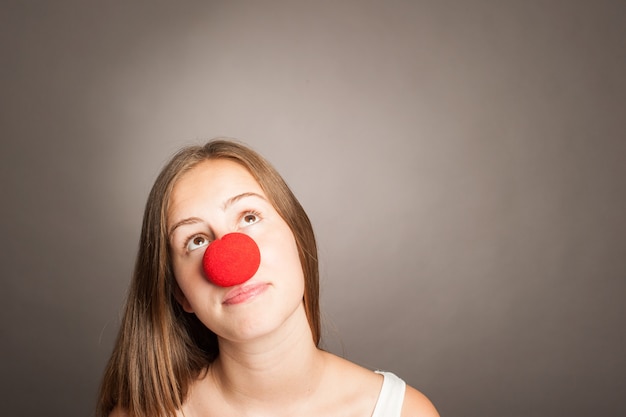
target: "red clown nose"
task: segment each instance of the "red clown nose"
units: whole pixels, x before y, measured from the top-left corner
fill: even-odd
[[[242,283],[250,279],[256,272],[260,264],[260,252],[258,247],[254,240],[245,234],[239,233],[231,233],[225,235],[220,239],[213,241],[207,248],[203,257],[203,268],[208,280],[217,285],[224,287],[234,286]]]

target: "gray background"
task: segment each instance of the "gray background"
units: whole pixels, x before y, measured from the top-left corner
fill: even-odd
[[[136,250],[142,213],[149,188],[162,164],[178,147],[222,135],[239,138],[265,155],[283,174],[311,216],[320,241],[325,347],[365,366],[394,371],[430,397],[444,416],[622,416],[626,414],[625,304],[626,276],[625,6],[623,1],[397,1],[281,1],[134,2],[2,1],[0,10],[1,234],[2,295],[0,401],[5,416],[90,416],[103,366],[111,349]]]

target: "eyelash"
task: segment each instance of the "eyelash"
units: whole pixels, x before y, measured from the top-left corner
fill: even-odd
[[[255,216],[257,219],[257,221],[255,223],[261,220],[261,216],[259,212],[255,210],[247,210],[243,212],[242,213],[240,217],[240,221],[244,219],[246,216],[251,215]]]
[[[198,237],[202,237],[208,241],[207,247],[209,243],[210,245],[211,240],[205,235],[201,233],[196,233],[187,237],[183,242],[182,248],[185,253],[187,253],[191,252],[188,248],[189,244],[194,238]]]
[[[185,252],[189,252],[188,247],[189,243],[196,237],[202,237],[209,241],[207,245],[211,243],[211,239],[207,238],[209,237],[204,234],[200,233],[195,233],[190,235],[185,239],[184,239],[182,248]],[[254,224],[261,220],[261,216],[259,212],[255,210],[244,210],[239,217],[239,221],[242,221],[246,216],[251,215],[257,217],[257,221]]]

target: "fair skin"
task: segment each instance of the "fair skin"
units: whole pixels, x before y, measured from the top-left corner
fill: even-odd
[[[230,416],[268,417],[308,416],[369,417],[373,412],[382,383],[382,376],[317,348],[313,340],[303,304],[304,278],[294,237],[289,227],[272,206],[260,186],[247,170],[233,161],[219,159],[204,161],[182,176],[173,190],[168,218],[173,267],[179,289],[177,299],[185,311],[193,313],[219,337],[220,355],[193,385],[178,415],[189,417]],[[208,243],[230,232],[245,233],[255,240],[261,252],[261,264],[254,277],[239,286],[227,288],[216,286],[205,278],[202,268],[202,257]],[[402,417],[434,417],[438,415],[428,398],[407,385]],[[112,416],[124,416],[123,411],[116,409]]]

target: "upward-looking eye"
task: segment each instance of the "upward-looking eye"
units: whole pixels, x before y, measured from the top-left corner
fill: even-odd
[[[192,251],[208,245],[209,244],[209,240],[205,237],[201,235],[196,235],[194,236],[188,240],[188,242],[186,246],[187,250]]]
[[[256,223],[260,220],[260,215],[256,212],[247,212],[243,214],[243,215],[240,222],[240,225],[245,227]]]

